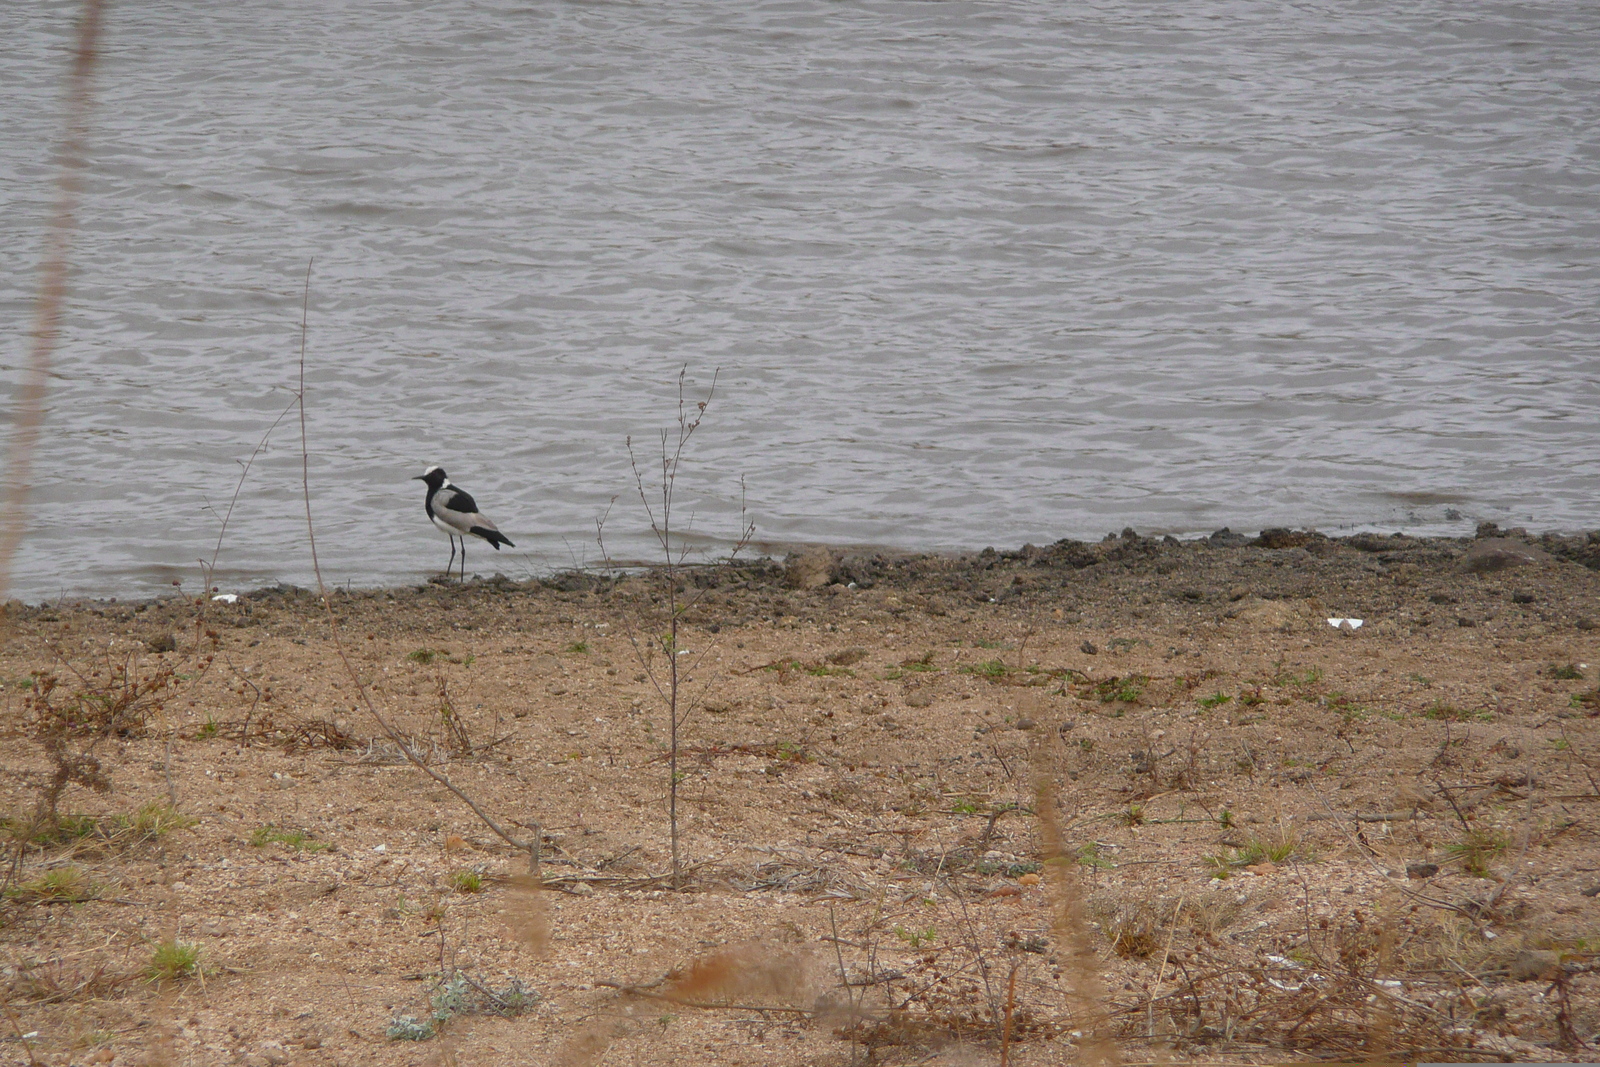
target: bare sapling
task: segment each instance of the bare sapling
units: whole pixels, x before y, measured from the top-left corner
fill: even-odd
[[[623,613],[624,629],[640,665],[668,714],[668,771],[667,800],[673,887],[682,888],[682,864],[678,812],[680,733],[686,721],[704,701],[716,677],[707,678],[694,693],[687,689],[717,643],[708,639],[698,651],[680,647],[685,615],[701,601],[708,589],[702,585],[691,593],[684,581],[689,547],[675,521],[675,492],[686,449],[714,396],[719,372],[715,372],[704,399],[691,404],[686,397],[687,367],[678,376],[676,426],[661,430],[656,478],[647,478],[629,435],[626,445],[637,494],[649,520],[652,537],[660,551],[661,563],[652,567],[646,579],[659,590],[664,617],[650,617],[648,601],[641,601],[640,620]],[[740,532],[727,558],[730,563],[748,546],[755,533],[745,505],[741,478]],[[604,534],[607,514],[597,520],[597,542],[605,565],[614,572],[619,568],[607,551]]]

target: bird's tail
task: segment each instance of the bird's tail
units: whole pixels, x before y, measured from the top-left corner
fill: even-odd
[[[510,547],[516,547],[512,541],[496,529],[480,526],[474,526],[469,529],[472,534],[479,536],[490,543],[497,551],[502,544]]]

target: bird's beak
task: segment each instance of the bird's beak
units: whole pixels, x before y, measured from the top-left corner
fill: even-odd
[[[411,480],[426,480],[424,476],[414,476]]]

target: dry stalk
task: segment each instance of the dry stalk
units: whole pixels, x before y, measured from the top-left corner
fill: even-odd
[[[1065,850],[1061,827],[1056,812],[1056,772],[1043,741],[1034,741],[1032,753],[1035,784],[1035,811],[1039,820],[1042,855],[1057,896],[1057,909],[1053,925],[1061,953],[1063,970],[1070,978],[1071,990],[1067,997],[1084,1036],[1080,1046],[1088,1067],[1118,1067],[1122,1056],[1110,1036],[1111,1020],[1105,1008],[1105,992],[1097,969],[1097,958],[1086,919],[1082,894],[1072,875],[1072,862]],[[1037,731],[1044,737],[1055,731]]]
[[[0,529],[0,599],[8,590],[15,555],[25,531],[28,479],[43,420],[43,404],[66,293],[68,269],[67,258],[75,221],[74,214],[81,189],[81,174],[87,163],[86,144],[91,103],[91,84],[104,5],[102,0],[85,0],[68,88],[66,135],[58,151],[57,199],[47,232],[40,289],[35,301],[28,369],[17,394]]]

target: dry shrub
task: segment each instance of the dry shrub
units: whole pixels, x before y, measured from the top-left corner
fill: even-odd
[[[1154,900],[1131,900],[1133,901],[1096,902],[1090,907],[1113,951],[1120,957],[1144,959],[1159,953],[1169,940],[1169,923],[1174,917],[1176,905]]]
[[[1196,1046],[1241,1045],[1277,1050],[1315,1049],[1318,1054],[1367,1059],[1405,1054],[1408,1049],[1435,1050],[1468,1047],[1473,1037],[1445,1013],[1400,992],[1397,941],[1407,934],[1394,920],[1366,916],[1357,911],[1346,922],[1316,930],[1292,957],[1260,953],[1243,959],[1225,943],[1203,934],[1192,949],[1172,953],[1180,984],[1174,992],[1145,996],[1119,1010],[1126,1036],[1140,1034],[1151,1016],[1166,1020],[1169,1033]]]
[[[883,1048],[931,1050],[960,1041],[982,1041],[1011,1044],[1055,1038],[1073,1027],[1054,1006],[1042,1005],[1037,993],[1044,985],[1037,973],[1025,961],[1022,949],[998,950],[993,958],[985,951],[959,942],[952,946],[923,952],[900,979],[903,989],[885,981],[882,987],[890,1006],[854,1012],[848,1024],[834,1029],[835,1036],[862,1045],[874,1056]],[[1002,979],[1008,957],[1011,973],[1021,980],[1014,986]],[[1015,996],[1019,984],[1023,995]]]
[[[104,961],[91,965],[80,962],[69,963],[59,958],[43,961],[22,962],[11,968],[6,990],[6,1001],[23,1007],[84,1001],[109,997],[140,980],[141,976],[131,971],[114,969]]]
[[[54,827],[58,821],[58,806],[65,791],[75,784],[103,794],[112,790],[99,754],[102,745],[113,739],[142,736],[151,717],[161,713],[177,682],[175,664],[163,658],[147,663],[132,652],[117,660],[107,655],[101,663],[81,670],[62,657],[63,673],[35,672],[23,703],[24,729],[45,755],[50,769],[42,775],[30,774],[38,793],[34,829]]]

